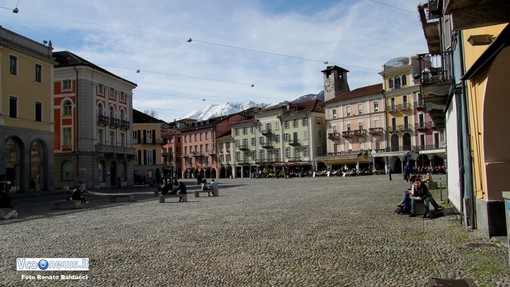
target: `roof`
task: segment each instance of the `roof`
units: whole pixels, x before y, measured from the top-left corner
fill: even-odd
[[[275,106],[260,110],[259,112],[272,111],[281,111],[282,115],[288,115],[297,113],[316,112],[320,113],[324,113],[323,102],[317,99],[307,101],[294,103],[292,102],[285,103]]]
[[[53,56],[58,63],[55,66],[55,68],[67,67],[80,66],[87,66],[107,74],[111,76],[126,82],[136,87],[137,84],[120,77],[86,60],[71,52],[67,51],[59,51],[53,53]]]
[[[344,100],[356,98],[371,95],[379,94],[384,92],[382,83],[378,83],[380,84],[376,84],[359,88],[346,93],[341,94],[332,99],[324,103],[326,104],[332,103]]]
[[[133,123],[165,123],[165,121],[158,119],[155,118],[145,113],[139,111],[135,109],[133,109]]]
[[[336,70],[340,71],[349,72],[349,71],[345,69],[335,65],[333,66],[326,66],[328,67],[324,70],[320,72],[324,72],[323,73],[330,70]]]

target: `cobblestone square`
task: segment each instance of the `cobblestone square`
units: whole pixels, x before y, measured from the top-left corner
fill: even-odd
[[[219,197],[193,196],[193,192],[198,186],[190,179],[185,181],[188,186],[188,203],[169,202],[160,204],[153,194],[153,188],[130,188],[129,192],[138,192],[136,202],[109,203],[104,199],[89,195],[91,203],[81,210],[52,211],[50,201],[38,200],[31,202],[18,202],[21,219],[0,222],[2,253],[0,260],[0,286],[425,286],[430,277],[445,278],[472,278],[478,286],[510,286],[507,249],[475,231],[469,231],[460,224],[458,216],[446,208],[446,216],[434,219],[413,218],[394,214],[395,205],[399,202],[406,184],[396,174],[391,182],[386,176],[294,178],[288,179],[219,179],[220,191]],[[91,260],[89,272],[16,272],[16,257],[35,258],[62,258],[87,257]],[[86,280],[48,280],[22,279],[22,275],[88,275]]]

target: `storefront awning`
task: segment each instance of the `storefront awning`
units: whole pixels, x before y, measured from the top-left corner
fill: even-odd
[[[355,155],[351,155],[347,156],[339,156],[325,157],[318,159],[325,164],[330,165],[335,165],[352,164],[363,163],[367,163],[371,162],[370,158],[368,156],[364,155],[359,156]]]

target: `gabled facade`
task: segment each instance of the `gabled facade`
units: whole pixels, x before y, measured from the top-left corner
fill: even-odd
[[[132,145],[132,113],[133,90],[137,85],[115,75],[68,51],[52,53],[58,63],[55,67],[54,80],[54,97],[52,105],[55,122],[55,135],[54,139],[55,163],[54,173],[56,187],[71,186],[81,181],[88,187],[96,188],[118,186],[130,186],[134,184],[133,169],[136,153]]]
[[[368,171],[377,170],[384,170],[384,163],[379,157],[377,161],[369,156],[373,153],[384,151],[386,147],[386,135],[385,100],[382,83],[369,86],[362,87],[340,95],[330,100],[325,102],[325,116],[328,139],[327,144],[327,155],[320,160],[332,168],[349,167],[359,170],[363,169]]]
[[[136,156],[135,163],[133,166],[133,173],[135,184],[141,184],[144,182],[151,182],[163,178],[163,158],[162,147],[163,143],[162,134],[163,129],[167,124],[163,121],[134,109],[133,110],[133,122],[132,129],[133,147],[136,151]]]
[[[183,175],[182,167],[183,163],[182,150],[182,144],[181,129],[184,129],[196,123],[196,120],[192,119],[184,119],[177,121],[164,125],[162,132],[163,144],[163,149],[162,154],[164,169],[164,176],[179,178]]]
[[[53,69],[52,48],[51,43],[47,46],[36,42],[6,29],[0,26],[0,141],[2,148],[0,154],[0,182],[9,181],[11,185],[11,190],[23,192],[54,190],[53,171],[54,159],[52,150],[53,146],[54,118],[51,112],[53,88]],[[5,187],[2,183],[1,188]]]

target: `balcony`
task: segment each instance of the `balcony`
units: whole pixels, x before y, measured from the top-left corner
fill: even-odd
[[[395,133],[399,131],[397,126],[391,126],[387,128],[388,133]]]
[[[296,139],[290,139],[288,142],[289,145],[292,146],[298,146],[302,144]]]
[[[129,121],[121,120],[120,123],[120,129],[123,130],[129,130],[130,126],[130,122]]]
[[[340,133],[336,132],[332,132],[334,133],[329,133],[328,135],[328,139],[333,140],[340,140],[341,136]]]
[[[110,116],[109,121],[109,127],[113,129],[114,128],[118,128],[120,125],[120,121],[119,119],[111,118]]]
[[[439,149],[446,148],[446,144],[444,142],[442,143],[437,143],[433,145],[424,145],[416,146],[416,148],[414,148],[418,151],[429,150],[434,150]]]
[[[191,153],[193,157],[203,157],[203,156],[202,152],[198,151],[194,151]]]
[[[239,145],[239,150],[241,150],[245,151],[249,150],[249,148],[248,144],[243,144]]]
[[[394,146],[386,147],[385,149],[381,149],[386,152],[403,151],[415,151],[416,149],[416,147],[411,145],[406,145],[402,146]]]
[[[342,133],[342,137],[346,138],[350,138],[353,137],[354,134],[352,130],[347,130],[349,131],[343,131]]]
[[[266,149],[270,149],[274,148],[273,146],[273,142],[271,141],[263,141],[261,144],[262,147]]]
[[[379,127],[375,128],[370,128],[369,130],[369,134],[374,135],[380,135],[384,134],[384,129]]]
[[[464,30],[478,27],[510,22],[510,1],[497,1],[461,0],[445,0],[445,14],[451,14],[453,21],[453,30]]]
[[[419,59],[419,68],[420,74],[414,74],[415,78],[419,78],[421,84],[420,88],[423,99],[427,109],[433,120],[436,126],[444,127],[445,123],[445,116],[443,112],[451,87],[454,83],[452,60],[452,52],[450,51],[434,54],[422,54],[418,55]]]
[[[391,113],[392,112],[396,112],[398,111],[397,106],[398,105],[389,105],[391,106],[387,106],[387,111]]]
[[[97,123],[99,126],[103,126],[103,127],[108,125],[109,121],[108,122],[108,117],[106,117],[108,116],[98,115],[97,119]]]
[[[353,135],[357,137],[365,137],[367,135],[367,131],[364,129],[361,129],[357,130],[353,130]]]
[[[403,132],[412,131],[411,125],[399,125],[398,127],[399,131]]]
[[[96,153],[111,154],[117,154],[136,155],[136,149],[131,147],[126,147],[109,145],[97,144],[96,143],[95,148]]]
[[[261,131],[262,135],[267,136],[272,135],[273,133],[271,129],[266,129]]]
[[[421,110],[425,109],[426,105],[425,107],[425,101],[423,99],[419,99],[421,100],[414,102],[414,106],[417,110]]]
[[[405,102],[405,103],[397,105],[397,109],[400,111],[403,111],[412,110],[412,104]]]

